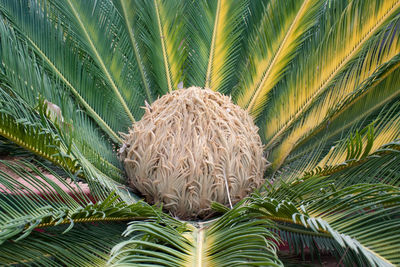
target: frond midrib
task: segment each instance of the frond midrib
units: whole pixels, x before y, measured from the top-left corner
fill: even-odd
[[[195,259],[197,267],[198,266],[202,266],[202,264],[204,260],[203,255],[204,253],[203,248],[205,237],[205,230],[201,224],[198,228],[195,229],[196,243],[194,254]]]
[[[111,222],[126,221],[141,220],[145,220],[149,218],[145,217],[109,217],[101,218],[96,217],[92,218],[87,218],[71,219],[67,218],[60,222],[54,221],[55,222],[43,223],[38,224],[35,228],[37,229],[41,229],[41,228],[58,226],[59,225],[70,224],[72,219],[74,224],[78,223],[83,224],[83,223],[104,222]],[[25,229],[29,228],[28,224],[26,227],[25,225]]]
[[[98,122],[100,127],[106,132],[107,132],[112,139],[118,143],[123,143],[122,139],[114,132],[111,128],[82,97],[75,88],[64,76],[56,67],[37,45],[27,36],[25,36],[34,48],[39,54],[46,62],[48,65],[57,75],[71,90],[75,97],[77,97],[80,102],[94,119]]]
[[[284,38],[280,45],[278,50],[273,57],[273,58],[266,71],[264,72],[263,77],[261,81],[257,86],[257,88],[250,102],[247,107],[247,112],[251,112],[257,98],[263,86],[274,66],[286,43],[295,28],[296,23],[297,24],[304,12],[305,7],[306,7],[309,0],[305,0],[299,10],[295,18],[291,24],[287,32],[286,33]],[[269,88],[272,89],[273,85]],[[267,90],[266,95],[268,92]]]
[[[71,0],[67,0],[68,3],[72,11],[74,16],[77,20],[78,23],[80,27],[83,32],[86,39],[89,43],[90,47],[93,52],[98,63],[99,63],[102,70],[106,76],[113,90],[124,109],[126,113],[132,122],[136,122],[126,102],[123,98],[119,90],[104,63],[104,62],[99,54],[99,53],[93,43],[92,39],[89,34],[86,28],[73,4]]]
[[[218,0],[217,6],[215,19],[214,23],[213,32],[210,49],[210,51],[207,69],[205,80],[205,87],[208,88],[210,87],[211,80],[212,64],[214,56],[215,45],[217,33],[218,26],[219,20],[220,10],[221,4],[221,0]]]
[[[163,60],[165,71],[166,72],[165,74],[167,79],[167,83],[169,91],[170,92],[172,92],[173,88],[172,87],[172,81],[171,74],[169,68],[168,57],[166,49],[165,38],[163,31],[160,15],[158,4],[158,0],[154,0],[155,10],[156,15],[157,19],[157,24],[159,31],[160,39],[162,48]]]
[[[147,97],[148,100],[150,104],[154,101],[152,99],[150,87],[146,78],[144,67],[140,55],[137,45],[136,38],[135,34],[132,28],[129,24],[127,13],[126,3],[125,0],[121,0],[120,2],[123,13],[124,20],[129,33],[132,48],[133,48],[136,60],[138,64],[139,69]]]
[[[355,121],[359,121],[363,117],[367,116],[386,104],[393,99],[400,95],[400,90],[396,90],[392,95],[388,96],[384,102],[380,102],[375,105],[358,116],[352,119],[352,121],[343,125],[343,126],[338,129],[334,131],[329,133],[326,138],[328,139],[338,134],[348,127]],[[375,81],[369,86],[368,90],[366,90],[359,95],[358,96],[342,106],[338,112],[333,114],[329,119],[331,122],[337,118],[346,111],[347,108],[351,107],[351,105],[369,92],[369,90],[375,87],[385,78],[398,68],[400,67],[400,62],[399,62],[389,70],[385,72],[385,73],[382,77]],[[309,140],[320,132],[325,129],[325,124],[321,123],[315,130],[297,143],[292,150],[294,151]],[[294,160],[294,159],[287,161],[290,162]],[[305,150],[304,154],[305,153],[309,150]]]
[[[276,224],[276,225],[278,229],[294,233],[303,234],[311,236],[323,237],[333,239],[332,235],[328,234],[330,233],[320,232],[309,231],[305,230],[296,228],[281,224]],[[307,227],[306,229],[308,229]]]

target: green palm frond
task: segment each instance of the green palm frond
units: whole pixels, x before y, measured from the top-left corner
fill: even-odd
[[[69,125],[58,124],[56,120],[54,124],[49,118],[47,106],[40,102],[37,110],[31,108],[21,98],[13,98],[0,88],[0,104],[1,110],[0,115],[2,119],[0,123],[1,127],[0,134],[22,147],[74,173],[80,173],[82,165],[85,169],[88,165],[81,164],[79,160],[86,160],[81,153],[85,153],[85,155],[94,166],[100,170],[105,172],[111,177],[116,180],[121,180],[122,176],[122,171],[109,160],[116,156],[110,154],[110,158],[106,160],[107,152],[104,156],[93,150],[91,145],[89,149],[84,149],[88,145],[83,138],[74,143],[72,134],[70,133],[71,129]],[[85,129],[78,119],[76,126],[81,126],[80,130]],[[90,128],[84,133],[87,135],[91,129]],[[96,133],[93,133],[92,138],[96,137]],[[96,143],[95,138],[91,142]],[[76,151],[79,146],[80,152]]]
[[[116,132],[125,129],[131,123],[122,116],[118,116],[118,121],[115,117],[116,114],[124,112],[119,107],[118,102],[100,79],[92,76],[91,66],[86,66],[82,60],[76,53],[73,43],[68,39],[63,39],[63,33],[59,26],[49,20],[38,3],[33,0],[29,6],[20,1],[3,1],[0,7],[4,12],[16,30],[20,38],[26,40],[25,45],[31,48],[43,62],[42,64],[49,70],[48,73],[61,82],[75,96],[79,103],[98,124],[116,142],[121,142]],[[5,52],[11,56],[15,47],[16,43],[11,43],[9,50]],[[114,116],[105,111],[112,106],[115,112]],[[6,50],[7,40],[3,40],[2,48]],[[40,31],[37,29],[39,23]],[[46,39],[41,37],[46,35]]]
[[[62,167],[77,176],[83,177],[88,181],[101,184],[112,190],[120,190],[121,184],[117,182],[122,180],[122,174],[120,170],[100,156],[92,150],[86,156],[94,155],[91,159],[94,163],[90,162],[82,153],[70,137],[63,132],[59,126],[48,119],[45,106],[38,106],[42,108],[36,111],[29,108],[23,100],[10,97],[7,93],[0,89],[1,109],[0,115],[2,119],[0,123],[1,127],[0,134],[22,147]],[[80,146],[84,154],[84,146]],[[101,171],[107,171],[108,175],[106,175]],[[130,199],[129,194],[126,199]]]
[[[114,247],[112,251],[113,257],[110,261],[112,266],[124,266],[128,265],[147,266],[154,264],[164,266],[242,266],[247,263],[256,266],[282,266],[276,254],[276,236],[266,228],[271,227],[271,221],[256,219],[247,207],[239,206],[224,215],[211,225],[201,223],[196,227],[190,224],[164,225],[162,221],[138,222],[130,223],[123,236],[131,236],[129,240],[122,242]]]
[[[123,175],[115,154],[112,153],[112,148],[108,141],[101,136],[90,120],[75,106],[68,95],[63,92],[57,83],[47,76],[45,71],[39,67],[37,59],[22,42],[18,41],[17,37],[12,30],[5,28],[5,24],[1,24],[2,36],[2,43],[1,56],[3,65],[2,72],[3,77],[2,82],[6,91],[1,90],[2,100],[2,109],[1,114],[4,118],[2,122],[1,134],[11,140],[45,158],[68,169],[74,173],[80,169],[77,162],[77,156],[72,155],[72,150],[79,149],[90,162],[103,172],[117,180],[121,180]],[[52,121],[48,114],[50,112],[59,112],[57,121]],[[53,90],[57,87],[61,90]],[[46,100],[48,104],[43,103]],[[36,93],[32,93],[34,89]]]
[[[101,76],[114,94],[124,112],[122,115],[128,116],[131,121],[140,118],[142,112],[140,108],[145,99],[146,94],[136,79],[139,75],[134,56],[130,52],[130,46],[127,41],[129,38],[125,28],[121,27],[123,23],[116,8],[108,1],[86,1],[84,2],[71,0],[63,2],[55,1],[50,1],[54,18],[62,16],[65,24],[65,31],[70,31],[69,34],[75,35],[77,43],[84,49],[95,63]],[[101,22],[99,25],[99,18]]]
[[[398,264],[400,259],[395,252],[399,250],[399,245],[396,241],[399,237],[396,231],[400,225],[399,214],[399,191],[397,187],[375,184],[359,184],[339,189],[332,185],[323,186],[319,183],[321,187],[319,192],[314,191],[310,195],[304,194],[308,186],[296,186],[287,188],[279,194],[284,200],[275,199],[278,195],[276,191],[273,198],[268,196],[262,197],[256,197],[251,200],[257,210],[266,217],[275,221],[284,225],[283,230],[290,231],[286,224],[300,225],[315,232],[328,234],[343,247],[354,251],[356,255],[364,257],[366,263],[375,266],[392,266],[392,264]],[[283,192],[289,189],[296,190],[303,189],[303,194],[297,199],[293,198],[286,200]],[[295,228],[291,231],[296,233]]]
[[[135,14],[132,24],[135,28],[138,38],[138,47],[143,48],[143,60],[149,64],[148,75],[152,77],[153,81],[153,92],[157,95],[161,95],[171,91],[177,89],[179,83],[184,81],[184,63],[186,59],[187,50],[184,44],[185,40],[185,27],[183,18],[183,4],[179,1],[163,1],[155,0],[142,2],[132,1],[128,1],[129,5],[130,11]]]
[[[352,100],[344,102],[343,109],[332,109],[332,113],[321,122],[316,128],[310,127],[308,132],[304,137],[299,140],[295,139],[295,131],[291,132],[286,138],[288,143],[282,144],[272,153],[272,157],[276,157],[276,164],[279,164],[287,154],[284,149],[288,147],[293,150],[287,161],[289,162],[299,158],[308,153],[320,151],[316,148],[324,143],[323,147],[328,148],[335,146],[335,142],[341,139],[350,132],[356,129],[362,129],[365,125],[375,121],[381,121],[391,128],[391,122],[384,119],[381,114],[387,112],[388,107],[393,107],[392,116],[397,116],[397,112],[395,108],[398,106],[399,86],[398,69],[392,72],[382,79],[377,79],[374,86],[368,87],[368,91],[359,95],[356,93],[354,99],[351,95]],[[396,127],[393,127],[389,132],[394,135],[386,137],[386,142],[396,139]],[[382,145],[385,142],[375,142],[376,146]],[[312,114],[307,120],[311,120]],[[382,134],[381,138],[384,138]]]
[[[141,77],[141,83],[145,90],[147,99],[151,105],[153,101],[154,96],[153,96],[151,79],[149,77],[149,66],[145,62],[143,58],[143,45],[140,45],[137,28],[136,30],[135,26],[134,21],[137,20],[137,13],[133,1],[126,1],[116,0],[112,2],[118,10],[120,14],[123,19],[125,29],[129,34],[130,46],[135,56],[136,62],[137,62]]]
[[[124,233],[124,236],[134,235],[129,240],[121,242],[114,247],[112,251],[113,256],[110,260],[112,266],[127,265],[134,265],[141,266],[140,264],[146,265],[153,264],[164,266],[179,266],[188,260],[191,248],[188,241],[182,234],[186,227],[180,226],[181,229],[177,229],[173,227],[163,226],[156,222],[134,222],[128,226]]]
[[[1,161],[0,163],[9,168],[9,173],[1,171],[0,175],[1,189],[3,195],[1,199],[1,204],[2,214],[0,218],[1,229],[0,236],[0,240],[2,243],[11,238],[16,238],[17,241],[31,234],[34,229],[46,227],[51,227],[66,224],[70,226],[65,227],[65,232],[69,231],[75,224],[82,223],[116,221],[122,221],[151,218],[157,212],[147,205],[141,202],[129,205],[124,202],[121,202],[121,198],[113,192],[110,193],[105,187],[101,188],[101,195],[96,188],[94,183],[90,182],[87,186],[86,193],[80,184],[74,181],[74,176],[69,177],[69,182],[42,165],[54,178],[45,175],[33,165],[27,162],[14,163],[6,161]],[[91,190],[89,196],[87,190]],[[16,175],[20,179],[15,179]]]
[[[219,91],[229,93],[232,89],[235,78],[235,66],[239,56],[240,40],[244,28],[243,22],[247,14],[248,1],[227,1],[223,0],[215,1],[204,1],[189,3],[188,16],[189,32],[197,32],[198,34],[190,36],[188,42],[191,49],[189,59],[188,81],[192,84],[197,86],[210,88],[215,91]]]
[[[276,165],[279,166],[301,137],[311,134],[310,131],[324,121],[332,109],[339,104],[361,84],[368,79],[373,71],[379,71],[380,66],[396,57],[399,51],[398,26],[398,11],[400,4],[396,1],[371,1],[371,3],[364,1],[355,1],[338,14],[337,24],[331,26],[326,22],[326,36],[323,30],[321,36],[316,35],[315,39],[311,39],[306,48],[316,52],[310,57],[306,54],[298,62],[300,71],[297,71],[283,83],[279,93],[271,102],[271,106],[265,118],[266,123],[264,133],[267,141],[266,149],[270,149],[278,143],[276,150],[279,156],[275,156]],[[356,14],[367,14],[370,9],[377,13],[373,20]],[[352,26],[355,22],[360,26],[356,29]],[[286,99],[290,99],[294,102],[288,103]],[[340,42],[345,39],[350,41]],[[358,21],[363,19],[363,23]]]
[[[261,111],[267,100],[267,95],[281,79],[292,60],[300,50],[298,48],[305,39],[305,35],[318,21],[324,1],[269,1],[264,8],[262,19],[257,26],[255,25],[254,30],[249,37],[249,51],[251,51],[251,57],[243,61],[243,76],[238,85],[238,95],[236,100],[238,105],[247,109],[248,112],[256,117]]]
[[[28,107],[21,99],[15,99],[11,97],[0,88],[0,134],[18,145],[35,153],[40,156],[73,172],[77,171],[79,167],[77,161],[69,154],[70,146],[58,133],[57,128],[45,117],[46,108],[43,106],[36,112]]]
[[[105,266],[110,257],[109,252],[113,246],[123,240],[121,234],[126,227],[126,224],[106,223],[95,223],[97,224],[78,225],[65,234],[61,234],[65,228],[61,226],[55,227],[51,230],[35,231],[29,236],[22,241],[18,242],[8,241],[0,247],[0,263],[7,265],[29,265],[52,266]]]
[[[240,266],[248,262],[254,266],[281,266],[282,264],[276,256],[278,239],[270,229],[275,227],[269,220],[260,220],[245,206],[243,206],[239,203],[236,207],[225,214],[212,224],[205,232],[204,237],[206,244],[210,244],[210,249],[206,251],[206,255],[215,266]]]

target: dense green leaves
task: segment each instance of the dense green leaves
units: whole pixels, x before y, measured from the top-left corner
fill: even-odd
[[[130,236],[129,240],[121,242],[112,249],[113,256],[110,261],[112,266],[124,266],[128,265],[143,266],[148,266],[152,264],[164,266],[241,266],[249,264],[253,266],[282,266],[276,254],[276,235],[267,229],[273,225],[270,220],[257,219],[248,207],[240,205],[228,212],[212,224],[207,223],[183,224],[170,225],[161,220],[146,222],[132,222],[124,232],[124,236]]]
[[[266,141],[266,149],[273,151],[271,157],[274,162],[275,167],[279,167],[301,139],[313,134],[315,128],[323,129],[332,119],[332,115],[342,114],[354,122],[361,120],[350,116],[348,106],[360,98],[353,98],[358,88],[368,84],[364,90],[373,90],[375,86],[367,83],[376,77],[376,73],[390,74],[389,67],[394,60],[397,70],[398,56],[400,46],[398,30],[400,2],[396,1],[355,1],[343,7],[341,1],[337,1],[332,4],[339,13],[329,12],[329,16],[321,21],[321,27],[313,37],[308,40],[304,48],[306,52],[300,55],[291,74],[279,87],[279,91],[270,102],[270,107],[266,111],[265,124],[263,124]],[[393,93],[383,93],[381,99],[386,102],[394,99]],[[393,84],[389,87],[387,83],[381,84],[397,92],[399,83],[392,80]],[[365,109],[371,111],[376,110],[378,103],[370,103]],[[357,115],[365,118],[368,113]],[[330,24],[330,19],[334,20],[334,25]],[[373,12],[374,16],[370,16],[368,12]],[[387,68],[382,72],[380,68]]]
[[[59,266],[105,266],[109,258],[109,252],[112,247],[122,240],[121,234],[126,226],[125,224],[105,223],[97,223],[93,224],[76,226],[66,234],[62,234],[65,227],[59,226],[52,229],[46,229],[42,231],[35,231],[28,237],[22,241],[18,242],[8,241],[0,247],[0,263],[8,265],[15,265],[19,264],[24,265]]]
[[[11,238],[21,239],[29,235],[34,229],[49,226],[56,226],[60,224],[69,224],[65,232],[71,229],[75,223],[84,222],[89,222],[122,220],[129,220],[154,217],[156,212],[149,206],[140,202],[128,205],[114,192],[110,192],[105,188],[96,188],[95,182],[90,182],[86,185],[77,182],[73,176],[66,180],[43,166],[41,171],[28,162],[16,162],[0,161],[3,166],[7,167],[8,172],[0,171],[0,180],[2,196],[0,200],[0,207],[1,211],[0,222],[1,227],[0,238],[2,243]],[[42,174],[42,171],[48,171],[47,175]]]
[[[376,184],[359,184],[342,188],[332,183],[326,183],[325,179],[313,178],[308,178],[315,183],[295,183],[291,185],[283,185],[277,188],[270,194],[251,198],[251,204],[264,216],[277,222],[278,229],[282,225],[284,239],[305,240],[302,235],[321,238],[321,245],[327,246],[328,250],[335,250],[338,243],[344,250],[349,249],[353,251],[353,258],[347,260],[364,262],[374,266],[391,266],[391,263],[398,264],[400,259],[394,251],[400,249],[400,245],[395,241],[399,238],[397,230],[400,225],[399,215],[400,208],[399,204],[400,192],[398,188],[393,186]],[[287,193],[293,190],[300,193],[296,196],[287,197]],[[331,237],[335,242],[323,240]],[[302,248],[311,246],[303,243]],[[308,234],[304,228],[311,230]],[[319,187],[319,190],[315,190],[315,186]],[[294,236],[287,234],[292,232]],[[313,242],[318,241],[314,238]]]
[[[35,1],[30,1],[30,6],[21,1],[3,1],[1,7],[7,17],[14,26],[18,34],[23,36],[26,41],[24,45],[29,47],[35,51],[38,57],[42,60],[41,65],[49,70],[48,74],[62,84],[65,90],[69,91],[75,96],[77,101],[106,133],[116,141],[120,140],[115,131],[120,131],[129,126],[129,121],[120,115],[117,121],[115,114],[119,114],[122,112],[119,108],[118,102],[108,90],[106,85],[98,75],[93,76],[93,72],[97,73],[96,67],[91,63],[81,57],[78,53],[76,43],[69,39],[65,39],[59,25],[52,23],[46,15],[48,13],[41,14],[41,6]],[[9,68],[15,63],[6,61],[6,56],[10,56],[16,59],[14,55],[16,51],[9,50],[3,52],[3,63]],[[4,37],[2,46],[5,51],[8,48],[4,42],[9,41]],[[111,108],[115,109],[114,116],[106,111]],[[14,49],[17,48],[15,42],[11,44]],[[62,105],[59,106],[63,109]]]

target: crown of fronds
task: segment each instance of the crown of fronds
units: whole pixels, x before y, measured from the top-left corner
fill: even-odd
[[[8,155],[0,164],[0,263],[8,265],[124,265],[203,266],[278,265],[308,263],[312,259],[332,255],[341,264],[387,266],[400,264],[399,222],[400,145],[400,0],[295,0],[241,1],[213,0],[187,1],[154,0],[150,1],[120,0],[0,0],[0,151],[0,155]],[[142,202],[125,185],[126,179],[116,151],[123,144],[119,132],[124,132],[143,115],[142,107],[168,92],[190,86],[206,87],[227,95],[250,114],[258,126],[267,159],[272,163],[265,174],[266,184],[258,193],[230,208],[215,204],[216,213],[224,214],[210,222],[181,222]],[[23,155],[25,160],[13,162],[9,155]],[[284,245],[290,246],[287,253],[278,252]]]

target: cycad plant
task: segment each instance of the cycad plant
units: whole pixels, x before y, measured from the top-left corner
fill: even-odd
[[[329,260],[348,266],[390,266],[400,264],[400,54],[400,0],[268,0],[264,1],[206,0],[193,1],[67,0],[0,0],[0,154],[0,265],[91,266],[270,266],[312,264]],[[161,203],[149,204],[141,200],[141,193],[127,186],[126,174],[117,152],[126,149],[123,136],[143,115],[159,97],[178,89],[193,86],[210,89],[230,96],[233,102],[246,111],[258,127],[267,161],[263,184],[250,196],[232,205],[212,203],[213,214],[203,220],[185,221],[168,213]],[[229,190],[229,176],[225,181]]]

